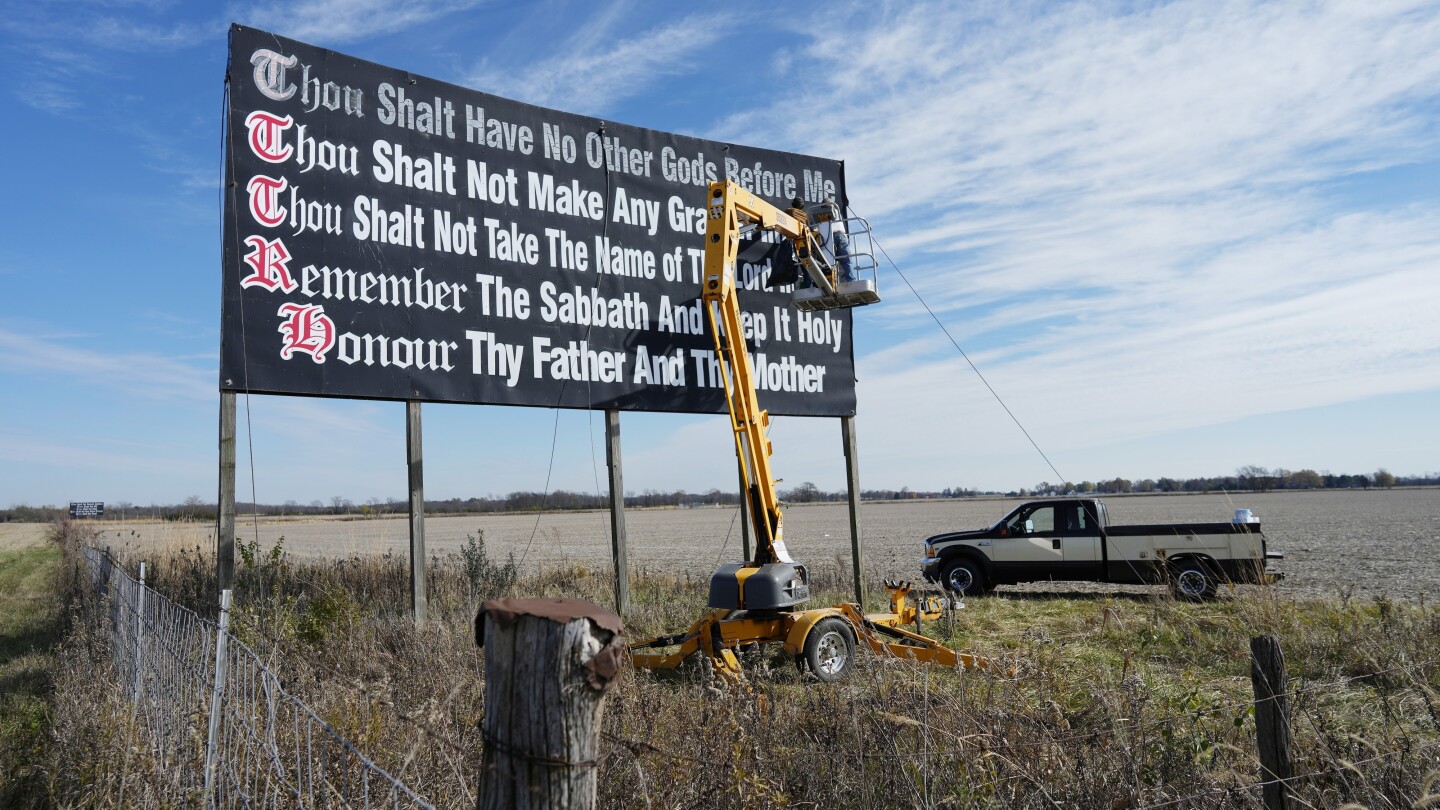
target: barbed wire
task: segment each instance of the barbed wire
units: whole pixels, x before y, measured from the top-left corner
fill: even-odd
[[[1224,712],[1251,708],[1255,702],[1253,698],[1240,698],[1180,713],[1165,715],[1138,723],[1131,723],[1114,728],[1072,733],[1033,743],[994,741],[988,743],[974,742],[969,745],[992,750],[1036,750],[1054,746],[1114,737],[1120,732],[1137,733],[1187,720],[1198,720]],[[1440,666],[1440,657],[1422,661],[1403,664],[1318,683],[1309,683],[1288,689],[1281,697],[1295,699],[1305,695],[1338,689],[1356,682],[1394,673]],[[276,636],[265,633],[255,622],[245,621],[245,626],[271,643],[273,648],[284,648],[287,644]],[[331,665],[327,666],[334,674],[368,695],[375,694],[363,684],[355,683],[349,676]],[[298,570],[293,568],[287,573],[305,584],[318,588],[323,587],[317,580],[303,576]],[[935,751],[939,755],[961,755],[965,750]],[[394,716],[421,727],[411,719],[399,712],[398,707]],[[422,728],[428,734],[437,735],[433,729]],[[459,745],[447,740],[452,745]]]
[[[1440,748],[1440,740],[1408,751],[1404,749],[1395,749],[1361,760],[1345,761],[1334,767],[1288,777],[1259,781],[1236,787],[1212,789],[1162,802],[1140,806],[1137,810],[1157,810],[1218,793],[1225,794],[1241,791],[1247,791],[1278,784],[1286,784],[1349,770],[1358,771],[1358,766],[1371,763],[1406,753],[1419,754]]]
[[[1255,700],[1234,700],[1191,711],[1159,717],[1140,723],[1061,736],[1031,743],[1009,741],[988,732],[952,737],[959,746],[931,749],[924,752],[927,757],[954,757],[981,751],[993,754],[1012,751],[1023,752],[1141,732],[1182,720],[1199,719],[1231,709],[1250,708]],[[1325,752],[1337,761],[1337,765],[1284,779],[1263,780],[1237,787],[1215,788],[1145,806],[1145,810],[1153,810],[1283,782],[1295,782],[1338,772],[1404,754],[1422,754],[1440,747],[1440,741],[1423,745],[1391,750],[1360,760],[1342,760],[1327,748]],[[362,682],[358,682],[332,664],[317,661],[312,663],[354,687],[358,692],[390,709],[392,716],[463,756],[473,756],[472,746],[413,714],[402,712],[397,704]],[[1405,663],[1321,682],[1304,683],[1286,690],[1283,696],[1291,699],[1343,689],[1357,682],[1402,672],[1417,672],[1440,665],[1440,658]],[[601,736],[638,758],[643,753],[679,762],[723,767],[725,760],[673,752],[651,742],[629,739],[606,730]],[[855,747],[806,748],[807,754],[861,761],[913,761],[917,752],[864,751],[857,738]],[[232,612],[232,621],[271,644],[272,654],[286,650],[290,645],[280,637],[266,631],[242,611]],[[261,663],[269,678],[267,685],[304,706],[281,687],[279,677]],[[259,655],[235,638],[236,645],[259,661]],[[320,587],[316,580],[300,577],[303,584]],[[1002,780],[1034,779],[1023,773]],[[1404,688],[1424,690],[1423,682]],[[1315,720],[1309,712],[1300,713],[1314,724]],[[933,730],[927,722],[917,721],[924,729]],[[447,706],[455,692],[440,705]],[[111,560],[112,568],[121,568],[120,564]],[[165,598],[146,586],[146,590]]]

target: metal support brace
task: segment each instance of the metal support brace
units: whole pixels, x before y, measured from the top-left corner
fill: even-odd
[[[133,693],[132,698],[137,708],[142,700],[144,620],[146,581],[146,562],[139,562],[139,579],[136,594],[136,616],[135,627]]]
[[[214,679],[212,688],[206,749],[203,794],[205,807],[213,807],[218,749],[221,706],[224,695],[224,685],[227,674],[228,629],[233,591],[227,589],[221,592],[220,612],[216,640]]]
[[[864,582],[862,575],[862,563],[864,556],[860,517],[861,494],[858,467],[858,454],[855,427],[855,416],[841,417],[842,439],[846,464],[853,578],[856,601],[864,610],[866,596]]]
[[[215,540],[217,581],[219,590],[233,588],[235,564],[235,487],[236,465],[236,394],[232,392],[221,392],[219,420],[219,484],[216,533]]]
[[[629,593],[629,583],[627,553],[628,542],[625,525],[623,471],[621,456],[619,410],[606,410],[606,451],[609,474],[612,543],[612,556],[615,574],[615,593],[616,613],[623,618],[628,613]]]
[[[427,619],[426,564],[424,524],[423,445],[422,438],[421,405],[420,401],[407,401],[406,408],[407,464],[408,468],[411,589],[412,614],[415,625],[423,624]]]

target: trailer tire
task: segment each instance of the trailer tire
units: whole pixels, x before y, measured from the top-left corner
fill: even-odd
[[[835,682],[847,677],[854,664],[856,643],[853,631],[848,621],[835,615],[818,621],[807,635],[804,646],[803,661],[810,674],[821,682]]]
[[[1203,561],[1191,557],[1176,561],[1172,561],[1171,588],[1174,595],[1181,600],[1196,602],[1208,600],[1216,596],[1217,582],[1215,575]]]
[[[941,581],[944,588],[962,596],[978,596],[991,590],[987,585],[984,573],[979,563],[968,557],[958,557],[945,565],[942,574]]]

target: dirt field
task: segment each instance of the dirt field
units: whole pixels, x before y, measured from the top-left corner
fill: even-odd
[[[46,534],[51,524],[0,523],[0,551],[9,551],[42,545],[45,541]]]
[[[1237,508],[1248,508],[1261,518],[1271,549],[1284,553],[1285,591],[1307,596],[1335,596],[1352,585],[1354,595],[1414,599],[1440,594],[1440,489],[1118,497],[1107,499],[1115,523],[1227,521]],[[426,523],[428,553],[442,555],[457,552],[468,535],[483,529],[488,551],[501,557],[512,551],[527,568],[576,562],[608,566],[610,557],[608,512],[432,517]],[[688,572],[705,578],[720,561],[740,559],[740,526],[735,509],[633,510],[626,513],[630,563],[634,567]],[[986,500],[865,503],[862,511],[866,564],[873,582],[882,577],[917,578],[922,538],[946,529],[983,527],[1007,512],[1017,501]],[[256,539],[267,549],[283,536],[286,550],[297,557],[309,558],[408,552],[408,523],[403,517],[347,520],[280,519],[240,520],[237,527],[242,540]],[[848,509],[842,504],[792,506],[786,510],[786,536],[793,556],[820,570],[849,570]],[[182,546],[211,548],[213,527],[198,524],[102,523],[104,543],[141,549]],[[43,527],[0,523],[0,548],[41,541]],[[1087,587],[1057,583],[1055,590]]]

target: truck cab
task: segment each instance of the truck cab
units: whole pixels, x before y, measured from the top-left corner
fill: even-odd
[[[1041,581],[1093,581],[1137,584],[1171,582],[1182,596],[1198,599],[1213,595],[1217,583],[1272,581],[1280,575],[1265,573],[1266,564],[1282,556],[1268,551],[1259,522],[1249,516],[1227,523],[1173,524],[1112,526],[1104,501],[1092,499],[1049,499],[1024,503],[986,529],[944,533],[925,539],[924,577],[964,596],[988,592],[997,585]]]

